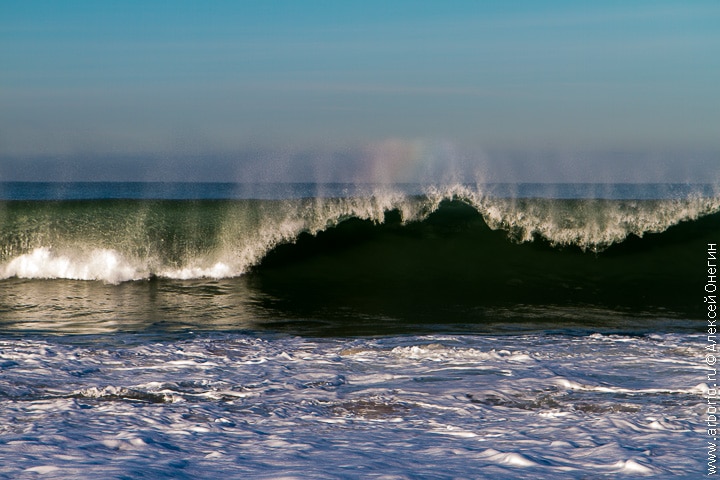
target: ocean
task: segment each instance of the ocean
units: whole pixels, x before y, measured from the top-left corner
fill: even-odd
[[[280,478],[482,479],[699,478],[715,470],[714,280],[716,248],[720,240],[720,195],[713,185],[679,184],[360,184],[0,183],[0,478],[106,478],[111,479]]]

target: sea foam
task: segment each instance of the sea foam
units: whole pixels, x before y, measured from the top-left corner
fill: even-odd
[[[101,280],[111,283],[115,283],[142,278],[144,275],[122,258],[118,252],[108,249],[93,249],[85,255],[68,255],[56,254],[48,247],[39,247],[26,254],[21,255],[13,259],[0,269],[0,278],[8,278],[12,277],[23,278],[52,279],[58,278],[80,280]]]

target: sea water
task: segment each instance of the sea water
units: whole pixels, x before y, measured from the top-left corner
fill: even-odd
[[[0,477],[7,478],[391,478],[697,478],[709,472],[709,404],[715,381],[708,363],[708,247],[720,238],[720,199],[709,185],[445,185],[21,184],[2,184],[0,208]]]

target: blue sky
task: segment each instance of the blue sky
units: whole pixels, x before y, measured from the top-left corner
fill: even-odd
[[[0,179],[41,179],[62,174],[62,179],[215,179],[282,181],[323,177],[329,180],[379,180],[378,176],[397,175],[400,181],[453,169],[480,171],[491,180],[609,180],[704,179],[718,169],[720,143],[720,3],[713,1],[664,2],[488,1],[130,1],[9,1],[0,4]]]

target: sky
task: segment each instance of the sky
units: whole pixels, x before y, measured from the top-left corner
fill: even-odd
[[[330,181],[420,181],[461,178],[500,181],[699,181],[720,177],[720,1],[427,1],[423,0],[305,1],[99,1],[7,0],[0,3],[0,180]]]

